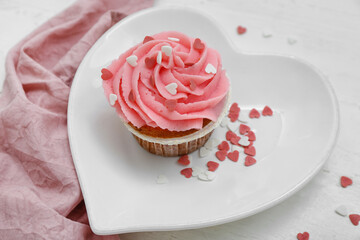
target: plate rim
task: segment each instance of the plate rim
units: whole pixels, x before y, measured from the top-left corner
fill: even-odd
[[[288,55],[279,53],[246,51],[241,51],[234,43],[228,35],[219,25],[214,18],[204,11],[198,9],[185,6],[173,6],[151,7],[137,12],[126,17],[107,30],[93,45],[88,51],[81,62],[74,76],[69,95],[67,120],[69,144],[76,172],[86,207],[90,226],[93,232],[100,235],[116,234],[134,232],[157,231],[166,231],[192,229],[207,227],[228,223],[248,217],[256,214],[272,207],[282,202],[300,190],[315,177],[330,156],[335,145],[339,134],[339,122],[340,120],[339,105],[334,89],[327,76],[320,71],[317,67],[305,60],[292,55]],[[78,81],[79,69],[83,69],[84,60],[91,55],[93,51],[113,29],[135,18],[154,12],[167,11],[165,10],[187,11],[200,15],[212,23],[223,35],[232,50],[240,54],[256,56],[274,56],[293,59],[307,66],[320,76],[321,81],[329,94],[334,112],[333,118],[334,122],[333,129],[331,129],[331,137],[326,147],[326,151],[316,167],[312,169],[304,179],[290,189],[274,199],[255,208],[241,214],[235,214],[224,217],[218,217],[208,221],[200,221],[196,223],[185,223],[169,225],[161,225],[157,224],[145,226],[141,225],[129,227],[125,227],[116,229],[108,229],[98,226],[93,222],[92,209],[87,203],[88,195],[84,188],[84,184],[80,176],[81,171],[76,160],[78,156],[75,145],[76,145],[71,129],[73,128],[71,121],[73,113],[74,91],[74,87]]]

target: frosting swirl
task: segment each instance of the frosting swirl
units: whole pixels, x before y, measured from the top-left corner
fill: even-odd
[[[107,68],[102,70],[103,85],[105,93],[110,103],[115,107],[118,114],[125,122],[129,122],[139,129],[143,126],[158,127],[172,131],[183,131],[202,128],[204,119],[216,121],[224,106],[226,95],[229,89],[229,82],[222,67],[220,55],[216,50],[209,48],[199,39],[194,39],[178,32],[171,31],[145,37],[144,41],[128,50],[110,64]]]

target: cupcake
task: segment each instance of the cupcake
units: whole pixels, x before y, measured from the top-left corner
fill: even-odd
[[[145,37],[143,41],[122,54],[107,67],[101,70],[105,95],[127,128],[143,148],[152,153],[163,156],[176,156],[190,153],[204,145],[214,129],[218,126],[225,114],[228,107],[229,97],[229,81],[223,69],[219,53],[214,49],[207,47],[206,43],[198,38],[194,39],[179,32],[169,31]]]

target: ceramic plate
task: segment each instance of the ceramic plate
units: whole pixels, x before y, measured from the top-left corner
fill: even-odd
[[[68,127],[71,151],[85,201],[91,228],[97,234],[108,234],[143,231],[175,230],[205,227],[224,223],[247,217],[273,206],[293,194],[306,184],[320,169],[328,157],[336,140],[338,125],[338,110],[335,96],[327,80],[313,67],[295,58],[273,55],[245,54],[238,51],[213,20],[207,16],[194,10],[178,8],[154,8],[139,12],[124,19],[104,34],[91,49],[83,60],[75,76],[70,95],[68,113]],[[266,104],[273,108],[274,116],[251,120],[248,124],[255,130],[257,138],[255,143],[257,164],[245,168],[243,158],[234,163],[228,159],[221,163],[214,181],[206,182],[193,178],[187,179],[178,172],[183,168],[176,163],[177,158],[164,158],[150,154],[141,148],[123,125],[112,107],[107,102],[100,84],[100,70],[134,44],[142,41],[145,35],[150,35],[166,30],[176,30],[193,37],[198,37],[207,42],[209,46],[217,49],[220,53],[232,85],[232,101],[238,103],[243,114],[252,108],[262,109]],[[210,160],[217,161],[214,150],[207,158],[199,158],[198,151],[192,154],[192,166],[206,167],[206,162]],[[218,127],[212,137],[224,140],[227,129]],[[165,184],[157,184],[156,179],[159,174],[165,175],[169,182]]]

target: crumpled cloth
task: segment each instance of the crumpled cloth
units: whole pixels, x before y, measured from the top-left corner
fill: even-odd
[[[74,74],[86,53],[99,37],[114,24],[129,14],[152,5],[152,0],[79,0],[73,5],[41,26],[13,48],[8,54],[6,62],[6,77],[3,90],[0,99],[0,239],[118,239],[118,236],[97,236],[90,229],[83,199],[74,167],[69,147],[67,131],[67,108],[69,93]]]

